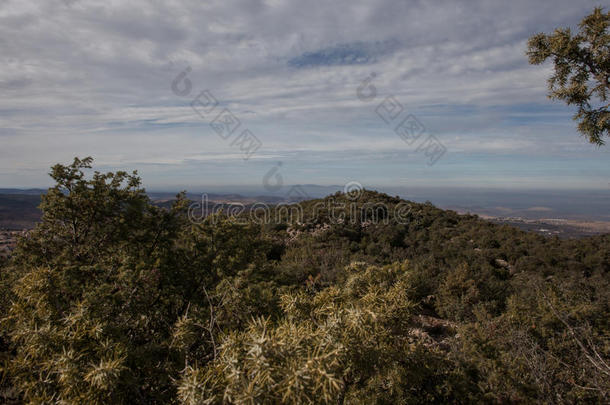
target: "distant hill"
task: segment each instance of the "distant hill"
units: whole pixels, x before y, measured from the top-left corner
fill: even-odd
[[[441,201],[447,204],[438,203],[439,208],[452,209],[459,213],[469,213],[481,215],[481,218],[548,236],[557,236],[561,238],[583,237],[599,234],[608,233],[610,228],[610,217],[601,213],[605,194],[600,194],[601,198],[593,198],[587,203],[593,212],[591,218],[598,220],[576,219],[568,220],[555,218],[545,219],[544,216],[567,214],[569,203],[574,203],[576,196],[569,192],[563,197],[567,202],[558,209],[545,210],[540,207],[536,210],[518,209],[502,209],[496,206],[500,197],[506,197],[506,204],[510,205],[515,198],[502,193],[489,199],[493,206],[483,207],[466,206],[464,203],[465,197],[455,195],[442,197],[438,190],[432,194],[434,202]],[[41,218],[41,213],[38,207],[41,201],[40,197],[47,190],[39,189],[26,189],[0,188],[0,229],[11,230],[31,229]],[[207,198],[208,208],[237,204],[243,204],[247,207],[255,203],[274,204],[288,202],[287,196],[271,195],[256,195],[232,193],[187,193],[185,197],[194,202],[200,203],[204,197]],[[171,192],[154,191],[147,193],[155,205],[169,208],[177,193]],[[326,187],[311,185],[305,185],[314,196],[325,190],[328,191],[339,186]],[[425,193],[420,191],[412,201],[423,202]],[[542,204],[541,195],[535,194],[535,202]],[[550,201],[557,201],[557,194],[553,193],[554,198]],[[533,218],[528,214],[540,214]],[[583,218],[582,214],[571,217]],[[456,204],[459,199],[462,204]],[[477,196],[481,197],[482,191]]]
[[[42,189],[24,189],[0,188],[0,229],[13,230],[19,230],[32,228],[41,219],[41,212],[38,207],[41,201],[41,196],[47,191]],[[260,202],[268,204],[276,204],[285,201],[284,198],[273,196],[245,196],[238,194],[216,194],[213,193],[205,195],[210,205],[225,203],[241,203],[245,205],[252,204],[256,202]],[[176,193],[166,192],[151,192],[147,194],[155,204],[161,206],[169,207],[176,196]],[[199,202],[203,199],[203,194],[188,193],[187,198],[192,201]]]
[[[0,193],[0,229],[18,230],[32,228],[36,222],[40,220],[41,216],[41,212],[38,208],[41,201],[41,193],[39,189],[36,193],[26,194],[12,194]]]
[[[40,195],[45,193],[46,189],[33,188],[31,189],[6,188],[0,188],[0,194],[11,194],[32,195]]]

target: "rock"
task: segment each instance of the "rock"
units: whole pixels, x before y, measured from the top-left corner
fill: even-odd
[[[502,267],[507,268],[509,267],[509,263],[506,261],[502,259],[495,259],[495,263],[499,266]]]

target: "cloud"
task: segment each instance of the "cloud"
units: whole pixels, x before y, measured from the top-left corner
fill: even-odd
[[[415,114],[429,133],[435,134],[448,148],[447,158],[459,163],[461,173],[437,163],[433,169],[419,170],[423,182],[458,176],[464,182],[483,181],[464,169],[473,155],[506,156],[537,171],[537,161],[544,161],[549,174],[543,181],[564,182],[552,172],[567,159],[587,159],[588,169],[607,177],[607,150],[596,150],[577,136],[570,116],[573,110],[545,99],[549,66],[529,66],[524,54],[526,40],[531,34],[561,26],[574,26],[596,2],[546,1],[415,1],[381,0],[374,2],[348,0],[304,2],[277,0],[227,0],[109,1],[100,3],[92,0],[62,1],[8,0],[0,3],[1,89],[4,96],[0,101],[0,184],[45,182],[46,168],[57,161],[69,162],[74,155],[94,155],[98,163],[107,166],[172,165],[171,176],[155,170],[147,182],[175,184],[198,164],[214,164],[225,182],[256,182],[270,160],[299,156],[299,169],[311,176],[303,182],[341,181],[323,171],[338,173],[334,162],[363,161],[385,167],[377,158],[392,160],[386,171],[353,166],[351,177],[370,177],[366,170],[376,173],[371,182],[401,181],[400,158],[414,153],[374,111],[386,96],[395,96],[406,113]],[[258,168],[249,170],[230,141],[219,138],[189,104],[206,88],[219,102],[219,109],[228,108],[241,122],[240,130],[250,129],[263,145],[250,162]],[[356,97],[356,90],[374,71],[377,99],[366,103]],[[175,95],[171,88],[172,81],[189,66],[192,89],[186,96]],[[502,172],[487,171],[488,182],[524,175],[506,163]],[[305,171],[308,165],[320,169],[313,173]],[[13,168],[23,168],[17,176]]]

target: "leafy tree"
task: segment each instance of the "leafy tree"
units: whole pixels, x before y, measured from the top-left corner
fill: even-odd
[[[610,114],[608,100],[608,92],[610,88],[610,33],[608,29],[610,22],[610,12],[604,12],[602,8],[596,8],[593,13],[585,17],[579,24],[579,32],[573,35],[569,28],[556,29],[553,34],[540,33],[529,38],[527,55],[531,64],[540,64],[550,58],[554,64],[554,73],[548,80],[550,98],[562,100],[569,105],[576,105],[578,110],[573,119],[578,121],[578,130],[592,143],[599,145],[604,143],[603,137],[610,135]]]
[[[168,258],[176,238],[183,200],[179,197],[172,210],[166,211],[151,204],[137,177],[123,172],[102,174],[95,172],[90,180],[86,178],[84,170],[91,167],[91,158],[77,159],[69,166],[55,165],[50,173],[57,185],[49,190],[42,200],[43,219],[40,224],[19,242],[14,261],[19,280],[12,285],[13,299],[3,325],[8,328],[14,355],[8,369],[12,380],[26,402],[114,403],[137,402],[160,402],[171,399],[173,389],[171,377],[177,355],[168,349],[169,326],[175,318],[172,304],[176,299],[171,286],[174,280]]]
[[[84,170],[91,168],[92,158],[76,159],[71,165],[65,166],[60,164],[53,166],[50,175],[56,183],[42,198],[41,208],[43,214],[42,220],[18,246],[15,260],[22,264],[52,266],[58,264],[62,266],[71,265],[89,265],[116,260],[115,253],[123,253],[150,260],[150,254],[155,252],[165,229],[161,226],[168,218],[164,212],[151,204],[142,188],[136,172],[131,175],[125,172],[105,173],[95,172],[90,180],[86,178]]]
[[[214,302],[213,293],[221,281],[236,276],[255,277],[243,272],[265,256],[253,226],[245,227],[221,220],[190,227],[186,221],[186,202],[180,194],[170,210],[157,207],[149,201],[136,174],[96,172],[88,179],[84,170],[91,168],[91,158],[73,160],[72,165],[54,165],[51,175],[57,184],[43,197],[43,221],[20,242],[13,261],[15,275],[10,284],[10,300],[1,303],[8,313],[2,322],[9,338],[11,357],[5,374],[26,403],[64,402],[71,403],[170,403],[176,399],[176,379],[195,351],[200,355],[200,362],[213,357],[216,329],[208,321]],[[248,296],[247,289],[243,289],[240,296]],[[264,312],[255,306],[251,311]],[[240,282],[249,285],[249,279]]]

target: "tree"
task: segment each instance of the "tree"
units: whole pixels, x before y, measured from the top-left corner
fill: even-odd
[[[578,122],[578,130],[593,144],[604,145],[603,137],[610,136],[610,116],[608,98],[608,91],[610,87],[610,34],[608,30],[610,23],[610,12],[604,13],[603,8],[595,8],[592,14],[585,17],[579,24],[579,32],[574,36],[569,28],[556,29],[553,34],[538,33],[529,39],[527,53],[530,63],[538,65],[550,58],[554,64],[554,74],[548,79],[549,91],[549,98],[563,100],[566,104],[578,106],[578,110],[573,119]]]
[[[210,216],[201,224],[189,224],[186,215],[187,202],[180,193],[169,210],[154,205],[141,187],[136,173],[85,173],[91,168],[92,158],[77,159],[70,165],[55,165],[50,174],[57,184],[48,190],[42,201],[43,220],[19,242],[9,272],[0,271],[0,308],[3,314],[0,331],[0,354],[9,359],[0,358],[0,393],[12,389],[25,403],[172,403],[176,397],[176,379],[194,356],[200,366],[216,356],[218,335],[222,329],[246,323],[252,314],[267,315],[274,307],[274,285],[263,272],[268,243],[260,238],[260,226],[255,224],[240,225],[221,215]]]
[[[140,185],[140,178],[123,172],[101,174],[96,171],[89,180],[83,171],[91,167],[92,158],[77,159],[70,165],[55,165],[51,174],[57,185],[48,190],[41,205],[43,215],[41,223],[19,242],[14,259],[15,269],[19,279],[12,283],[11,304],[2,323],[10,338],[13,355],[8,367],[8,375],[25,402],[32,403],[64,402],[69,403],[163,403],[173,397],[172,373],[176,373],[181,363],[175,359],[181,356],[170,348],[171,326],[177,318],[174,307],[179,306],[179,295],[170,287],[177,282],[172,267],[168,265],[181,221],[183,201],[180,196],[172,209],[168,210],[153,206]]]

